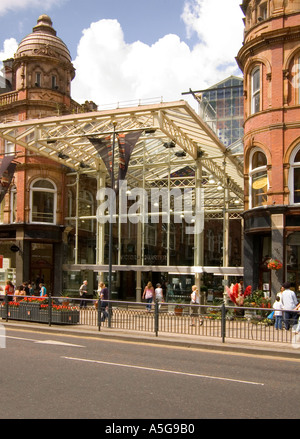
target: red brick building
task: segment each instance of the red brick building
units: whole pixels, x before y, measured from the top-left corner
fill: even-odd
[[[42,279],[51,290],[60,290],[61,280],[62,248],[64,224],[64,208],[66,196],[65,167],[47,158],[23,148],[21,142],[17,144],[13,140],[1,139],[0,144],[1,159],[11,156],[16,164],[15,173],[8,192],[0,205],[0,253],[5,256],[7,267],[12,269],[13,282],[20,286],[22,281]],[[75,75],[75,71],[68,48],[61,39],[57,37],[50,18],[46,15],[41,15],[31,33],[22,40],[13,59],[6,60],[3,67],[6,84],[0,95],[0,122],[6,123],[66,114],[78,111],[79,105],[70,98],[71,82]],[[31,129],[28,133],[28,138],[34,140],[34,133]],[[20,249],[12,252],[11,248]]]
[[[245,16],[245,26],[244,43],[237,56],[237,61],[244,74],[245,114],[244,159],[245,185],[245,211],[244,262],[245,284],[250,284],[257,289],[268,283],[273,295],[279,290],[282,281],[291,281],[297,290],[300,283],[300,108],[300,0],[244,0],[241,6]],[[269,257],[279,259],[283,264],[283,268],[278,270],[270,270],[267,265]]]

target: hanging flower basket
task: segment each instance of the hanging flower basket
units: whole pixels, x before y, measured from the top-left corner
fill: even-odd
[[[270,258],[267,264],[268,269],[275,270],[279,270],[281,269],[283,265],[279,260],[271,258],[271,260]]]

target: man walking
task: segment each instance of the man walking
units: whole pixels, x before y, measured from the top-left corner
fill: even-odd
[[[283,318],[286,331],[290,329],[290,325],[292,325],[296,324],[297,317],[297,313],[293,311],[296,307],[298,303],[297,298],[295,292],[290,289],[291,285],[289,282],[287,282],[283,284],[284,290],[282,294],[281,300],[283,307],[284,312],[283,314]]]
[[[80,308],[86,308],[87,304],[87,301],[85,299],[87,298],[88,290],[88,281],[86,280],[84,280],[82,285],[81,285],[79,289],[79,293],[81,298],[80,304]]]

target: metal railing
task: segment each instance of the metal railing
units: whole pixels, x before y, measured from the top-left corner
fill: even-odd
[[[228,339],[242,339],[255,341],[289,343],[293,341],[293,330],[285,330],[283,324],[281,329],[275,329],[274,320],[267,317],[273,309],[259,308],[250,308],[222,305],[217,306],[209,305],[194,305],[179,303],[151,303],[149,311],[145,302],[108,301],[104,303],[97,299],[74,298],[58,297],[40,298],[33,296],[26,296],[10,299],[6,296],[0,307],[0,318],[7,320],[23,320],[41,323],[78,325],[96,329],[100,331],[104,328],[128,331],[135,331],[158,334],[179,334],[189,336],[213,337],[221,339],[223,343]]]

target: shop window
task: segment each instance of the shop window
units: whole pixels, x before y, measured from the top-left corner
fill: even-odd
[[[291,156],[290,169],[289,187],[290,191],[290,203],[292,204],[296,204],[300,203],[300,145],[299,145]]]
[[[253,71],[251,75],[251,114],[254,114],[260,111],[261,85],[261,79],[260,68],[258,67],[253,70]]]
[[[30,222],[35,223],[41,223],[56,224],[56,203],[57,193],[55,185],[49,180],[44,179],[40,179],[33,182],[31,186],[30,195]]]
[[[251,205],[252,208],[262,206],[267,204],[268,177],[267,176],[267,160],[265,155],[260,149],[255,149],[252,154],[250,158],[250,191],[249,189]]]

